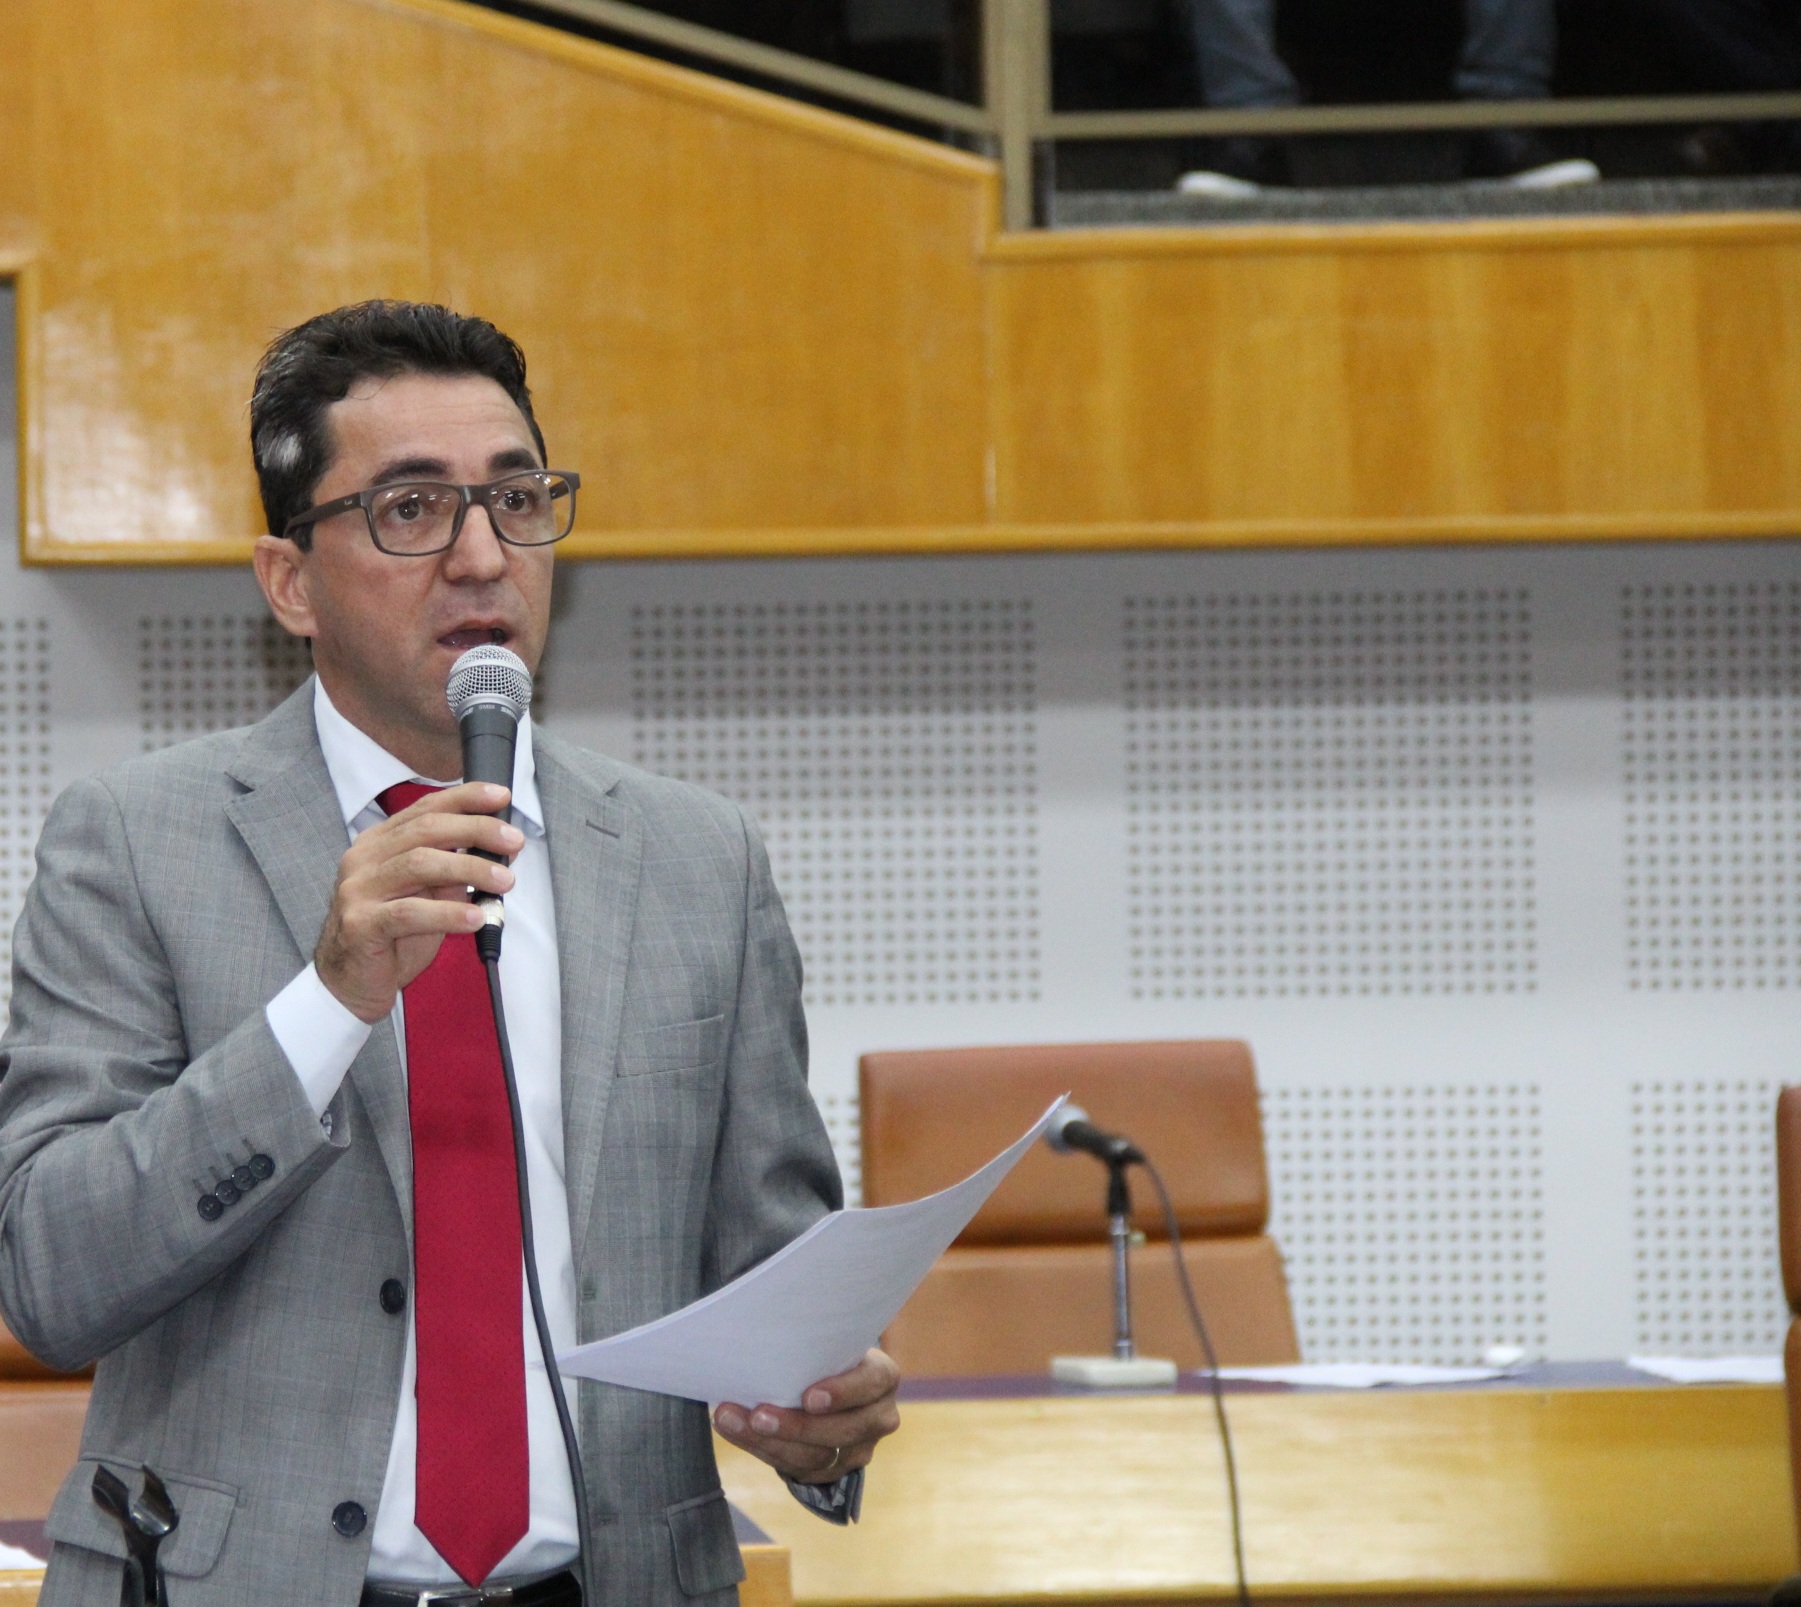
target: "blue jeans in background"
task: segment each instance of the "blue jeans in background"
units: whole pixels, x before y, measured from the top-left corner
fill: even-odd
[[[1241,108],[1292,106],[1299,102],[1299,86],[1275,50],[1275,0],[1187,0],[1188,19],[1199,69],[1203,100],[1208,107]],[[1465,0],[1465,38],[1454,83],[1459,97],[1471,99],[1529,99],[1549,96],[1556,49],[1554,0]]]

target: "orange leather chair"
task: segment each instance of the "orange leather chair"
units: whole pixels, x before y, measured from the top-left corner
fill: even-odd
[[[1796,1508],[1797,1534],[1801,1537],[1801,1087],[1786,1087],[1779,1093],[1777,1105],[1778,1210],[1781,1269],[1791,1320],[1785,1344],[1785,1368],[1791,1462],[1791,1489]]]
[[[1249,1046],[1237,1040],[874,1053],[860,1060],[863,1201],[872,1207],[915,1199],[956,1182],[1021,1134],[1057,1096],[1069,1091],[1097,1125],[1132,1137],[1156,1164],[1174,1200],[1189,1274],[1222,1364],[1298,1361],[1299,1351],[1280,1254],[1267,1232],[1268,1186],[1255,1075]],[[1111,1252],[1104,1206],[1106,1170],[1084,1155],[1057,1155],[1041,1145],[1029,1152],[931,1272],[883,1338],[906,1373],[927,1376],[1043,1372],[1054,1354],[1108,1355],[1112,1348]],[[1162,1216],[1148,1176],[1133,1172],[1134,1224],[1150,1241],[1131,1252],[1135,1334],[1139,1352],[1199,1367],[1203,1358],[1183,1305]]]

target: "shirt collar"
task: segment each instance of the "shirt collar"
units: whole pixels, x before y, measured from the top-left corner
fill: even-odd
[[[445,781],[419,776],[347,719],[333,704],[321,681],[315,675],[313,709],[318,737],[345,824],[351,826],[389,786],[409,780],[444,786]],[[530,835],[543,835],[543,813],[536,785],[531,716],[528,711],[520,720],[516,742],[512,805],[516,824]]]

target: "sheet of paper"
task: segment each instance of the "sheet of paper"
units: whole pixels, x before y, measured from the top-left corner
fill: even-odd
[[[1778,1384],[1783,1382],[1783,1361],[1780,1355],[1740,1356],[1699,1359],[1678,1357],[1627,1357],[1627,1366],[1675,1383],[1762,1383]]]
[[[0,1541],[0,1570],[42,1570],[46,1565],[44,1559],[37,1557],[25,1549]]]
[[[1505,1375],[1505,1369],[1474,1367],[1354,1363],[1321,1363],[1262,1366],[1232,1366],[1220,1368],[1220,1377],[1324,1388],[1358,1389],[1375,1387],[1465,1383],[1491,1380]]]
[[[798,1406],[804,1389],[855,1364],[880,1335],[929,1270],[1045,1128],[1065,1099],[1058,1099],[1019,1140],[963,1181],[925,1199],[894,1206],[833,1212],[756,1268],[688,1307],[625,1333],[558,1354],[558,1365],[565,1376],[595,1380],[717,1404]]]

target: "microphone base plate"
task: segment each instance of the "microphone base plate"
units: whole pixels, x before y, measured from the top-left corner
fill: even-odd
[[[1054,1381],[1083,1388],[1104,1389],[1171,1389],[1177,1383],[1178,1365],[1171,1359],[1148,1357],[1121,1358],[1108,1356],[1060,1356],[1051,1358],[1051,1375]]]

